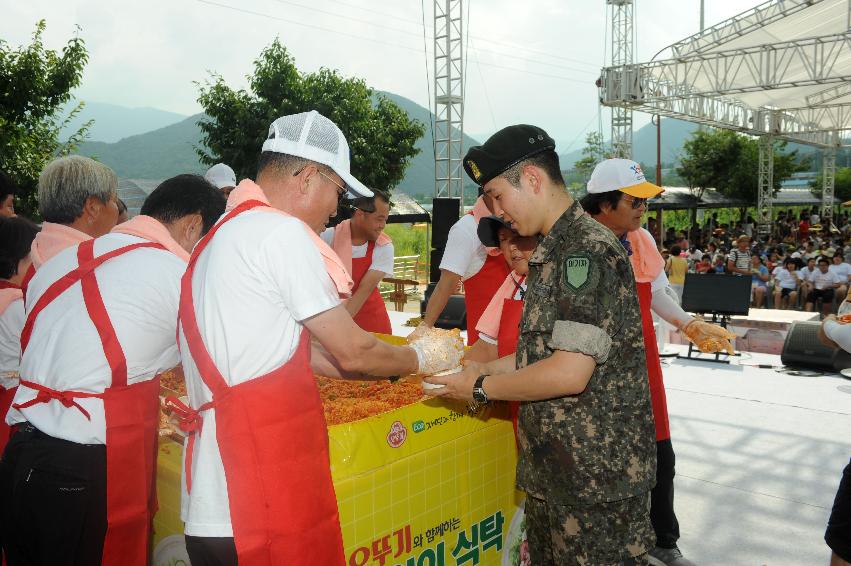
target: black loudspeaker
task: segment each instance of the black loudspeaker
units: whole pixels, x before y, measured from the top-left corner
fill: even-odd
[[[446,306],[435,322],[435,327],[446,329],[458,328],[462,330],[466,330],[466,306],[464,296],[455,294],[450,296]],[[424,294],[424,298],[421,302],[421,315],[424,315],[426,306],[437,283],[429,283]]]
[[[432,239],[431,248],[441,249],[445,248],[448,237],[449,230],[458,220],[460,216],[461,206],[461,202],[459,198],[444,198],[443,197],[433,199],[432,219]]]
[[[843,350],[830,348],[823,344],[818,338],[818,333],[821,323],[817,322],[805,322],[799,321],[793,323],[786,337],[781,355],[781,361],[786,366],[805,369],[815,369],[825,371],[838,371],[851,367],[851,355]]]
[[[436,283],[440,278],[440,265],[444,252],[444,248],[439,248],[437,249],[432,249],[430,253],[430,266],[429,281],[432,283]]]

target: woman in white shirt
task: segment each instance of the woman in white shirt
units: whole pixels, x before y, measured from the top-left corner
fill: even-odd
[[[774,308],[778,309],[791,308],[796,305],[798,296],[797,289],[800,281],[796,270],[795,269],[796,264],[795,260],[791,258],[787,258],[782,266],[775,267],[772,273],[772,279],[774,282]]]

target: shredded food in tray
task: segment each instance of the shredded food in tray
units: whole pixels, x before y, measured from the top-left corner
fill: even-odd
[[[358,420],[379,414],[420,401],[423,397],[421,382],[416,379],[402,379],[393,384],[386,380],[370,381],[362,381],[335,379],[319,376],[315,376],[324,408],[326,422],[329,426]]]
[[[847,314],[846,314],[839,316],[836,318],[837,322],[844,324],[851,323],[851,313]]]
[[[423,396],[420,380],[414,377],[404,378],[393,384],[386,380],[370,381],[363,381],[336,379],[320,376],[315,377],[323,405],[327,425],[334,425],[358,420],[386,412],[421,400]],[[161,374],[161,388],[170,395],[181,397],[186,395],[186,388],[182,367],[178,366]],[[177,422],[161,412],[160,423],[160,434],[166,436],[178,432]]]

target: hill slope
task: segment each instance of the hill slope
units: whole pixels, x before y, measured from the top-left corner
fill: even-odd
[[[93,119],[94,123],[89,132],[89,140],[109,143],[114,143],[124,138],[152,131],[184,120],[187,116],[152,108],[130,108],[111,104],[96,102],[86,102],[84,108],[69,124],[62,134],[66,136],[75,131],[87,121]]]

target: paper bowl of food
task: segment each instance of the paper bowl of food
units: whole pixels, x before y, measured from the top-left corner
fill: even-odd
[[[459,366],[452,369],[439,372],[427,377],[441,377],[450,375],[461,372],[463,370],[463,366]],[[444,385],[438,384],[434,384],[423,381],[422,384],[423,390],[430,390],[439,389],[444,387]]]

